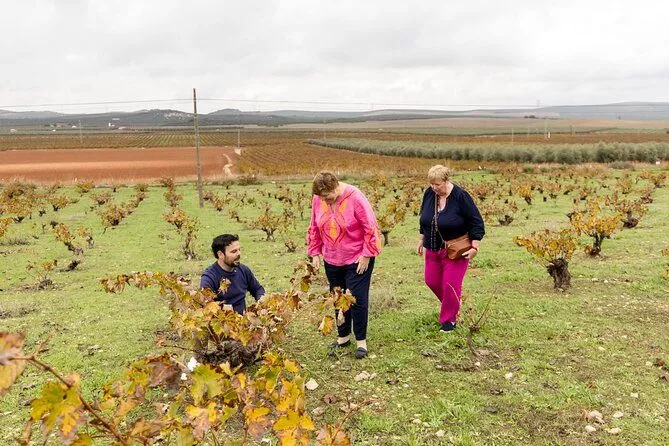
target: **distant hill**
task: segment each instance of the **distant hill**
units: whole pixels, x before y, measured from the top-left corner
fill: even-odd
[[[595,118],[616,119],[647,120],[669,119],[669,102],[627,102],[621,103],[598,105],[566,106],[547,107],[541,110],[558,114],[560,118]]]
[[[228,108],[197,116],[201,126],[223,126],[248,125],[277,126],[300,123],[346,122],[380,121],[460,117],[521,118],[549,118],[553,119],[568,118],[589,118],[647,120],[669,120],[669,102],[627,102],[613,104],[545,107],[532,109],[507,109],[458,111],[395,109],[353,112],[288,110],[282,110],[263,112],[247,112]],[[80,120],[84,127],[91,128],[149,127],[193,126],[193,113],[169,109],[153,109],[131,112],[113,112],[94,114],[66,114],[47,111],[35,111],[17,112],[0,110],[0,126],[35,126],[47,128],[78,126]]]
[[[48,111],[38,111],[16,112],[4,110],[0,110],[0,119],[6,119],[10,120],[14,119],[18,120],[31,119],[47,119],[56,118],[63,115],[60,113]]]

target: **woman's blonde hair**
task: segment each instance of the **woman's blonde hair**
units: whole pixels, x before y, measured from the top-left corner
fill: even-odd
[[[439,180],[444,181],[450,181],[450,169],[445,166],[441,165],[434,165],[429,169],[427,177],[429,182],[432,183]]]
[[[335,190],[338,186],[339,182],[337,178],[332,172],[326,171],[321,171],[314,177],[312,185],[312,194],[320,196],[325,195]]]

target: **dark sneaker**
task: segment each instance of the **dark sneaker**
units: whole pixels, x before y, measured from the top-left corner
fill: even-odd
[[[351,344],[350,340],[340,344],[335,340],[329,347],[328,350],[328,356],[335,356],[336,354],[336,349],[340,347],[346,347],[351,345]]]
[[[367,356],[368,352],[367,349],[360,347],[358,347],[355,353],[355,358],[357,359],[361,359]]]
[[[440,332],[446,332],[453,331],[456,327],[456,323],[448,322],[444,322],[441,327]]]

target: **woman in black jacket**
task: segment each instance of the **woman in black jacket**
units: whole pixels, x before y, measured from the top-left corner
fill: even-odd
[[[459,311],[463,280],[470,262],[477,254],[485,232],[483,220],[479,211],[471,196],[462,188],[450,182],[449,169],[441,165],[435,165],[428,170],[429,188],[425,190],[420,213],[420,239],[417,250],[419,256],[424,254],[425,266],[425,283],[437,297],[441,303],[439,320],[443,332],[455,330],[457,317]],[[449,258],[448,244],[455,246],[465,245],[459,252],[450,249],[453,258]]]

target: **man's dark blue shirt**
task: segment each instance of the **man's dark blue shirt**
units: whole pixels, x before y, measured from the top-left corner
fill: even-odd
[[[265,294],[265,290],[255,277],[250,268],[242,264],[236,267],[230,272],[225,270],[216,262],[206,269],[202,274],[200,288],[207,288],[218,294],[215,300],[225,304],[232,305],[235,311],[241,314],[246,310],[245,298],[247,291],[257,300]],[[229,280],[230,284],[225,292],[219,292],[221,281],[225,279]]]

